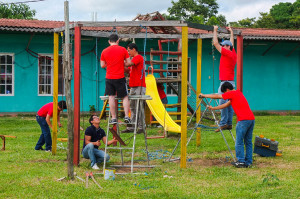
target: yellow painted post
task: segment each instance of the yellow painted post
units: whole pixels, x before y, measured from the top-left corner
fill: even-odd
[[[198,97],[201,92],[201,75],[202,57],[202,39],[198,39],[197,44],[197,94],[196,92],[197,99],[197,104],[199,104],[200,100]],[[200,146],[201,142],[201,129],[200,129],[198,130],[197,131],[196,142],[196,146]],[[200,120],[201,112],[201,106],[200,106],[196,113],[196,121],[198,122]]]
[[[187,82],[188,54],[188,27],[182,27],[182,70],[181,91],[181,140],[181,156],[180,167],[182,168],[186,168],[186,161],[187,145],[186,147],[187,141]]]
[[[59,48],[59,35],[58,33],[54,33],[54,41],[53,64],[53,111],[52,130],[52,154],[54,155],[56,154],[57,144],[57,115],[58,109],[57,111],[58,95],[58,64],[59,54],[58,56]]]

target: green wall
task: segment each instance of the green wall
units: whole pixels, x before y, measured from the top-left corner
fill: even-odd
[[[262,55],[273,43],[273,41],[251,40],[251,41],[244,40],[244,93],[253,111],[254,110],[300,110],[300,54],[299,47],[291,56],[286,56],[299,44],[296,42],[281,41],[262,57]],[[0,112],[35,112],[43,105],[53,100],[52,96],[38,96],[38,59],[28,54],[25,50],[31,37],[31,33],[11,32],[0,32],[0,53],[15,53],[15,81],[14,96],[0,96]],[[105,83],[105,70],[100,67],[94,52],[90,52],[82,56],[81,61],[82,82],[81,91],[81,109],[84,111],[90,111],[89,105],[94,105],[98,110],[102,110],[102,101],[98,99],[100,95],[104,95]],[[213,62],[211,39],[203,39],[202,67],[202,93],[216,93],[219,85],[218,72],[220,54],[215,50],[215,59]],[[36,33],[31,40],[29,47],[32,51],[39,53],[53,54],[53,35]],[[189,56],[191,59],[191,76],[192,84],[196,89],[196,63],[197,44],[196,40],[189,40]],[[82,54],[92,50],[96,44],[96,38],[82,37]],[[99,38],[97,41],[97,54],[99,59],[102,50],[108,46],[107,38]],[[158,50],[157,39],[147,39],[146,52],[151,49]],[[135,39],[140,51],[144,51],[144,39]],[[178,43],[170,43],[169,47],[165,44],[164,49],[176,50]],[[177,98],[172,96],[168,97],[170,103],[177,103]],[[121,42],[120,45],[126,46],[127,42]],[[59,96],[59,101],[65,97]],[[250,41],[251,45],[245,45]]]

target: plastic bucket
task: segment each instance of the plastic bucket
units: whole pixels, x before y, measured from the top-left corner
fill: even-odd
[[[115,180],[115,169],[111,168],[108,168],[104,170],[104,179],[107,180]]]

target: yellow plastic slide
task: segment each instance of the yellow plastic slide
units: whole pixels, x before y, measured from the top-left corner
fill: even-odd
[[[150,74],[148,74],[145,79],[146,83],[146,95],[150,95],[152,98],[152,100],[146,100],[146,102],[156,120],[163,126],[166,131],[172,132],[181,133],[181,128],[178,124],[174,122],[166,110],[160,98],[158,93],[156,81],[154,76]]]

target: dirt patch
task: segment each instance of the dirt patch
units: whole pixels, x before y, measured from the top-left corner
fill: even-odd
[[[219,158],[221,159],[194,159],[191,161],[186,162],[191,165],[195,165],[203,167],[209,167],[216,166],[220,167],[227,166],[231,166],[230,161],[226,160],[227,159],[223,159]]]

